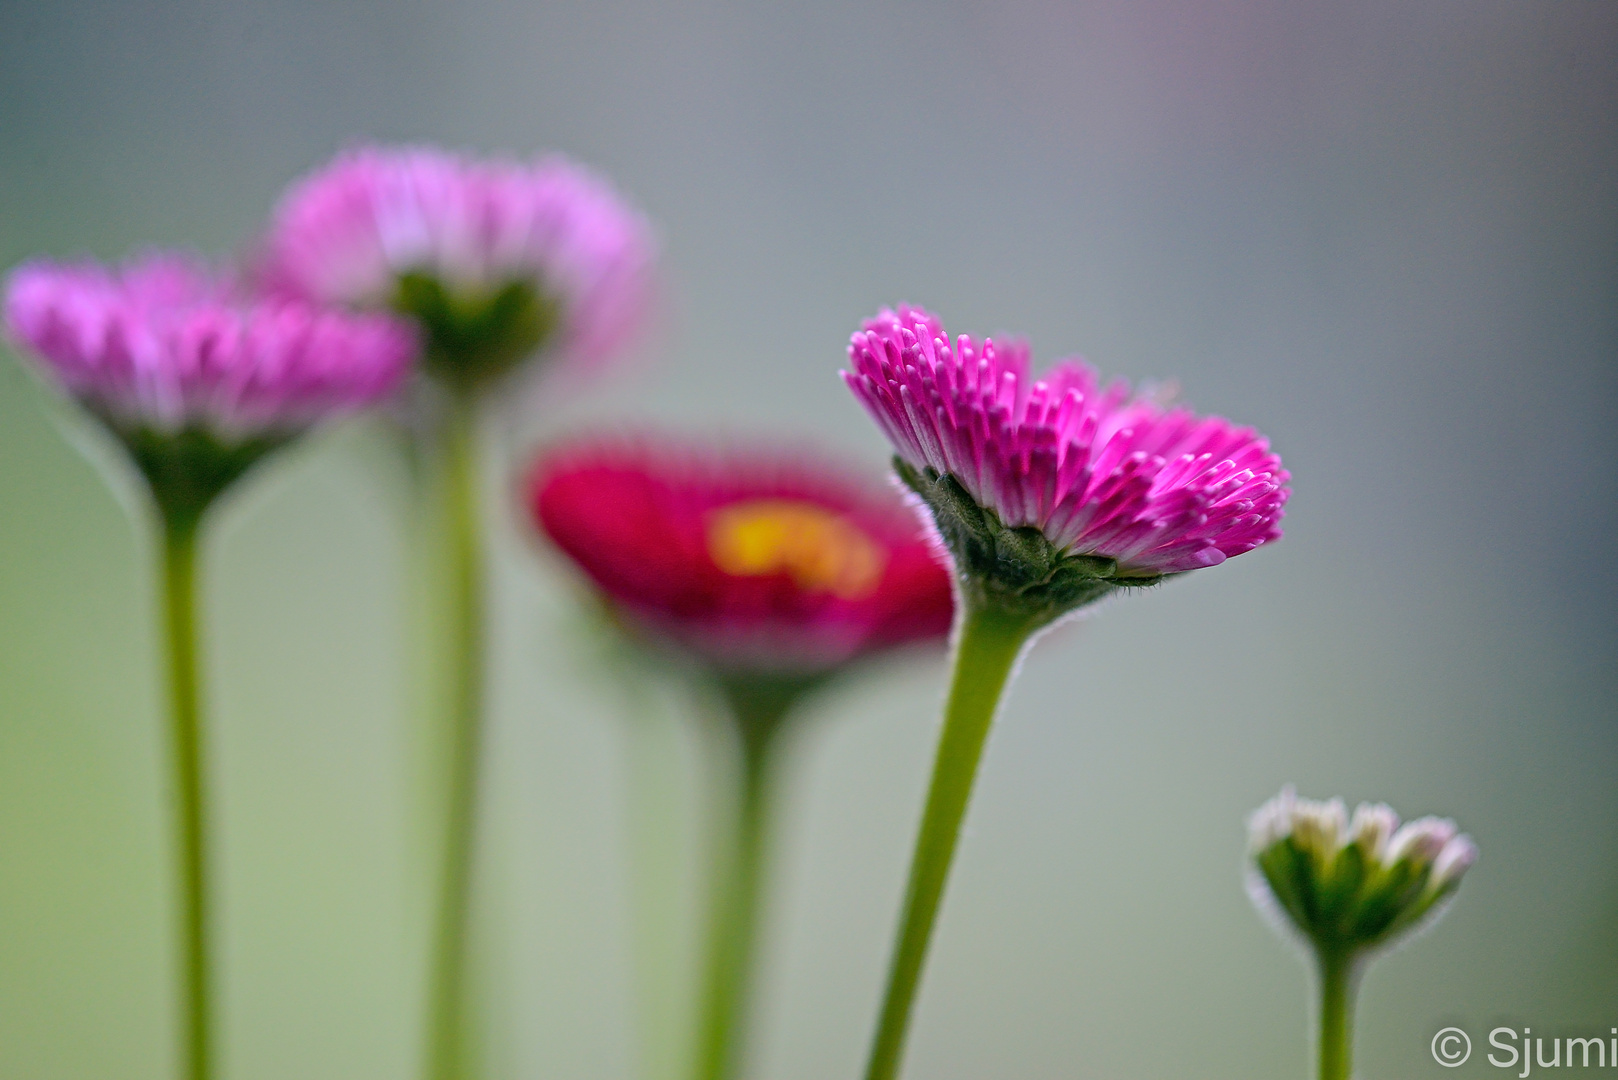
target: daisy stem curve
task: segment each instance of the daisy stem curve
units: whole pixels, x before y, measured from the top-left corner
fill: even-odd
[[[442,438],[444,519],[448,565],[450,659],[448,776],[442,869],[436,931],[432,944],[427,1062],[428,1080],[453,1080],[463,1074],[467,1058],[465,993],[473,854],[478,802],[484,650],[483,557],[479,507],[479,478],[475,394],[470,390],[454,390],[451,396]]]
[[[1024,647],[1049,617],[993,604],[967,588],[958,593],[961,614],[956,636],[952,678],[929,792],[913,853],[910,874],[885,996],[866,1074],[866,1080],[893,1080],[898,1075],[911,1016],[932,933],[985,742],[1004,691]]]
[[[207,828],[204,769],[204,744],[201,720],[196,619],[196,572],[199,511],[165,511],[162,516],[163,542],[162,565],[174,777],[174,796],[180,935],[181,1014],[184,1026],[183,1075],[190,1080],[207,1080],[211,1073],[210,965],[208,947]]]

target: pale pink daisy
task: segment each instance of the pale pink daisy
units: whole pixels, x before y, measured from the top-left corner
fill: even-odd
[[[353,149],[299,181],[284,194],[263,242],[260,271],[268,287],[322,303],[368,308],[393,307],[421,318],[429,333],[428,362],[454,378],[456,366],[476,369],[468,378],[500,373],[540,348],[587,367],[616,353],[644,323],[651,298],[655,247],[649,223],[600,176],[558,155],[526,161],[471,158],[424,146]]]
[[[299,302],[238,294],[230,283],[190,256],[157,252],[115,269],[92,263],[32,262],[13,271],[5,288],[4,319],[7,335],[38,359],[46,373],[122,433],[163,436],[198,430],[225,444],[291,434],[323,418],[352,411],[377,402],[396,388],[416,354],[416,337],[409,326],[387,315],[344,313]]]

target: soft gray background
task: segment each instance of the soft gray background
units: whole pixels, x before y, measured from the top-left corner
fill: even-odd
[[[960,331],[1022,330],[1045,359],[1080,350],[1110,372],[1178,378],[1189,402],[1263,427],[1296,475],[1284,543],[1114,607],[1040,643],[990,745],[919,1008],[910,1077],[1297,1077],[1307,1073],[1305,969],[1250,910],[1242,889],[1243,816],[1283,784],[1457,817],[1483,854],[1446,923],[1374,969],[1364,990],[1359,1071],[1367,1078],[1504,1075],[1482,1059],[1493,1023],[1577,1036],[1618,1025],[1618,549],[1618,371],[1618,6],[1587,2],[875,5],[371,0],[342,4],[0,2],[0,264],[35,254],[116,256],[150,243],[239,248],[285,182],[356,138],[431,140],[475,150],[560,148],[607,170],[660,222],[668,281],[660,336],[613,383],[491,430],[502,454],[594,419],[646,416],[681,430],[800,433],[880,471],[885,449],[835,377],[847,334],[879,305],[911,298]],[[416,1052],[428,769],[410,701],[412,561],[404,469],[382,429],[359,424],[319,436],[264,470],[218,516],[208,552],[208,644],[220,818],[227,1070],[230,1080],[408,1078]],[[90,461],[111,457],[11,359],[0,360],[0,1078],[166,1076],[171,1058],[162,754],[148,533]],[[704,790],[696,705],[667,685],[624,687],[580,625],[565,574],[529,551],[509,517],[500,536],[490,827],[481,867],[488,1061],[492,1077],[670,1076],[678,1009],[654,1010],[650,1047],[635,1042],[634,970],[676,986],[688,938],[631,948],[630,846],[661,851],[651,873],[686,886],[661,925],[684,925]],[[928,761],[943,664],[935,655],[871,670],[816,702],[786,777],[753,1075],[779,1080],[857,1076]],[[1427,1056],[1432,1032],[1453,1022],[1479,1046],[1467,1067],[1446,1073]]]

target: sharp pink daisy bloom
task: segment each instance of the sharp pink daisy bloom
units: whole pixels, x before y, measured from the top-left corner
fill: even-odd
[[[3,314],[8,335],[37,359],[53,379],[99,415],[123,438],[153,482],[159,498],[209,496],[264,451],[315,422],[372,405],[392,392],[415,359],[416,343],[411,327],[385,315],[341,313],[291,301],[246,296],[190,256],[158,253],[114,269],[91,263],[32,262],[14,271],[7,284]]]
[[[587,441],[555,450],[535,462],[525,491],[536,526],[572,559],[626,622],[692,656],[726,699],[739,751],[739,786],[731,844],[717,846],[708,956],[694,1074],[701,1080],[728,1080],[737,1075],[745,1041],[746,1004],[769,805],[767,754],[785,719],[805,693],[861,657],[909,643],[942,640],[952,622],[950,577],[915,517],[891,491],[874,489],[809,456],[766,450],[705,451],[676,443],[645,440],[634,442]]]
[[[1042,628],[1122,587],[1152,585],[1170,575],[1210,567],[1278,538],[1289,476],[1264,439],[1252,430],[1136,395],[1122,381],[1106,385],[1080,360],[1062,361],[1036,379],[1024,342],[949,338],[937,317],[917,307],[882,311],[851,338],[845,382],[894,446],[897,475],[925,504],[954,561],[959,611],[953,676],[931,789],[918,838],[886,995],[867,1071],[867,1080],[893,1080],[899,1071],[910,1014],[984,742],[1018,658]]]
[[[993,547],[994,533],[1029,529],[1043,538],[1047,558],[1083,557],[1086,571],[1119,584],[1154,581],[1165,575],[1213,566],[1278,538],[1289,476],[1263,436],[1218,417],[1204,417],[1133,394],[1123,381],[1104,385],[1094,370],[1079,360],[1061,361],[1036,378],[1025,342],[947,336],[936,316],[920,309],[885,310],[852,337],[846,382],[895,447],[908,481],[938,510],[939,497],[927,497],[947,477],[954,492],[963,493],[990,519],[973,530]],[[940,520],[947,540],[959,524]]]
[[[534,521],[587,575],[613,605],[641,625],[728,670],[797,673],[831,669],[866,653],[912,641],[943,638],[949,627],[952,607],[948,574],[910,511],[887,491],[875,490],[816,460],[767,451],[711,453],[677,444],[590,441],[549,452],[535,464],[527,489]]]
[[[1401,825],[1397,814],[1386,804],[1361,804],[1350,818],[1341,799],[1322,802],[1298,798],[1290,785],[1251,816],[1249,828],[1252,869],[1249,891],[1256,905],[1282,930],[1294,930],[1309,947],[1318,970],[1320,987],[1319,1074],[1322,1080],[1347,1080],[1352,1074],[1352,1022],[1359,979],[1368,958],[1435,921],[1455,894],[1465,873],[1477,860],[1477,847],[1449,820],[1429,816]]]
[[[399,310],[419,318],[428,332],[427,369],[455,385],[477,385],[501,374],[541,348],[584,366],[595,365],[619,349],[643,323],[650,300],[654,246],[649,225],[604,179],[559,155],[525,161],[469,158],[429,147],[365,147],[349,151],[292,186],[279,205],[263,243],[262,272],[270,287],[323,303]]]

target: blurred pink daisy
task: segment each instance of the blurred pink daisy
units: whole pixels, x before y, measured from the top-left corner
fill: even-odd
[[[264,241],[261,272],[268,287],[319,302],[369,308],[391,307],[419,318],[428,332],[428,369],[453,382],[471,384],[501,374],[537,350],[553,351],[578,365],[593,366],[617,351],[642,326],[651,298],[651,271],[655,249],[649,225],[603,178],[558,155],[527,162],[472,159],[429,147],[364,147],[350,151],[293,185],[283,197]]]
[[[9,277],[3,314],[9,335],[39,358],[58,382],[118,428],[171,433],[195,426],[225,441],[297,430],[325,417],[370,405],[396,388],[416,349],[409,327],[383,315],[349,315],[293,302],[240,297],[196,260],[177,254],[154,254],[114,270],[92,263],[60,264],[41,261],[22,266]]]
[[[1289,476],[1265,439],[1253,430],[1135,395],[1122,380],[1103,387],[1095,371],[1079,360],[1065,360],[1035,379],[1025,342],[949,338],[936,317],[917,307],[884,310],[852,337],[846,382],[916,475],[912,481],[928,485],[949,477],[998,530],[1037,530],[1058,557],[1087,557],[1095,570],[1121,584],[1215,565],[1278,538]]]
[[[680,444],[590,441],[550,451],[535,463],[526,489],[534,522],[627,617],[728,671],[809,672],[833,668],[866,653],[914,641],[943,638],[950,628],[952,605],[949,575],[913,516],[898,499],[812,459],[775,452],[706,452]]]
[[[155,484],[167,483],[158,476],[192,468],[174,461],[177,452],[198,467],[215,468],[228,459],[231,478],[262,452],[317,421],[371,405],[394,391],[415,357],[417,339],[409,326],[387,315],[342,313],[297,302],[237,295],[231,285],[188,256],[158,252],[113,270],[93,263],[60,264],[43,261],[23,265],[11,274],[5,290],[4,321],[8,336],[39,359],[51,377],[100,416],[127,442]]]

